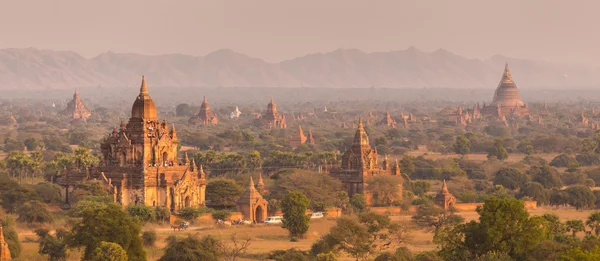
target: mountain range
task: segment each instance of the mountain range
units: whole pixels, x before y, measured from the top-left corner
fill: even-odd
[[[179,54],[149,55],[107,52],[92,58],[86,58],[74,52],[43,50],[33,48],[15,49],[0,49],[0,90],[25,89],[35,90],[48,89],[64,89],[101,87],[126,87],[139,85],[141,75],[146,75],[149,85],[160,87],[299,87],[334,88],[496,88],[504,68],[504,63],[508,62],[518,88],[592,88],[600,84],[597,68],[556,64],[508,57],[497,55],[485,60],[466,58],[443,49],[427,53],[412,47],[405,50],[367,53],[356,49],[341,49],[325,53],[315,53],[276,63],[272,63],[227,49],[218,50],[203,56],[196,56]]]

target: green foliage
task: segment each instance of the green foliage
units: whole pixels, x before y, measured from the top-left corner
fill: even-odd
[[[352,208],[358,212],[362,212],[367,210],[367,206],[365,197],[361,194],[354,194],[350,200],[350,204],[352,207]]]
[[[244,192],[243,188],[233,180],[227,179],[219,179],[215,180],[212,180],[207,184],[206,189],[206,199],[207,205],[212,206],[235,206],[236,200],[240,198]]]
[[[456,137],[456,140],[453,147],[454,151],[456,154],[465,155],[470,153],[471,147],[471,143],[469,139],[463,135]]]
[[[120,205],[110,203],[83,201],[75,206],[75,210],[71,213],[79,219],[73,226],[71,235],[67,238],[68,246],[75,248],[84,248],[84,259],[90,259],[95,249],[99,247],[103,241],[119,244],[127,253],[129,260],[134,261],[141,261],[146,259],[146,254],[142,246],[140,235],[141,226],[134,219],[125,213]]]
[[[232,212],[228,210],[213,210],[211,213],[214,219],[217,220],[225,220],[231,216]]]
[[[178,216],[186,220],[190,221],[195,219],[201,215],[208,212],[208,209],[207,209],[203,207],[198,208],[194,207],[186,207],[179,209],[177,215]]]
[[[74,186],[73,190],[69,195],[71,204],[76,203],[89,197],[98,197],[113,196],[109,192],[106,186],[97,180],[93,180],[89,181],[83,181],[78,183]]]
[[[588,251],[586,251],[578,247],[576,248],[572,248],[568,250],[560,257],[560,261],[583,261],[596,260],[600,260],[600,247],[596,246],[594,248]]]
[[[566,154],[561,154],[557,156],[549,163],[550,166],[557,167],[564,167],[575,166],[573,165],[579,166],[579,162],[573,156]]]
[[[592,208],[595,204],[596,198],[590,188],[586,186],[572,186],[566,189],[568,197],[567,203],[572,206],[576,208],[577,210],[585,208]]]
[[[540,183],[534,182],[528,182],[530,183],[526,183],[524,187],[520,190],[519,195],[520,198],[527,197],[531,198],[531,199],[536,201],[539,205],[547,205],[551,202],[550,201],[551,192],[545,189]]]
[[[310,218],[305,214],[307,209],[310,202],[306,196],[300,192],[296,191],[291,191],[282,199],[281,204],[283,215],[283,222],[282,227],[288,230],[291,238],[301,237],[308,231]]]
[[[40,237],[39,251],[37,252],[41,255],[48,255],[48,260],[53,261],[65,260],[67,257],[67,245],[64,238],[57,236],[57,237],[50,235],[46,235]]]
[[[143,223],[148,222],[155,222],[156,220],[156,214],[155,210],[150,207],[143,205],[131,205],[127,206],[126,211],[130,216]]]
[[[291,248],[292,249],[284,250],[277,250],[273,251],[270,253],[268,258],[277,261],[286,261],[290,260],[299,261],[311,261],[310,257],[306,252]]]
[[[29,201],[22,204],[17,210],[19,216],[17,220],[21,222],[25,222],[29,224],[35,224],[52,223],[53,221],[52,217],[46,208],[46,205],[39,201]]]
[[[317,255],[316,260],[317,261],[337,261],[336,255],[331,252],[327,252],[329,253],[321,253]]]
[[[35,192],[40,198],[44,203],[60,203],[63,199],[62,193],[62,189],[59,185],[47,182],[42,182],[35,185],[33,185],[33,190],[34,188]]]
[[[421,196],[430,191],[431,187],[431,183],[430,183],[426,181],[414,181],[412,185],[412,190],[415,195],[420,196]]]
[[[120,245],[115,243],[102,241],[98,247],[94,250],[90,257],[89,261],[127,261],[128,259],[127,253],[125,251]]]
[[[156,231],[152,229],[153,230],[144,231],[142,234],[142,241],[144,246],[149,247],[153,247],[158,237]]]
[[[461,223],[465,220],[463,217],[457,215],[450,211],[447,211],[433,204],[422,204],[417,207],[416,213],[412,216],[412,220],[416,223],[418,227],[423,228],[430,230],[436,230],[447,227],[452,227]]]
[[[496,172],[493,182],[494,185],[501,185],[507,189],[514,190],[518,189],[522,187],[529,181],[529,177],[517,169],[504,167]]]
[[[561,222],[559,217],[557,215],[548,213],[541,216],[548,222],[548,225],[551,231],[554,236],[558,236],[563,235],[566,231],[566,225]]]
[[[527,172],[527,174],[533,177],[533,181],[541,184],[548,189],[552,188],[556,188],[560,189],[563,185],[560,176],[559,172],[554,168],[547,165],[543,166],[532,166]]]
[[[592,212],[586,221],[586,225],[591,228],[594,232],[596,236],[600,236],[600,212]]]
[[[3,227],[2,232],[5,240],[8,245],[9,250],[13,259],[15,259],[19,257],[21,253],[22,249],[21,243],[20,243],[19,239],[18,234],[11,225],[9,219],[8,221],[6,216],[2,221],[1,223]],[[11,222],[14,223],[14,220]]]
[[[400,186],[402,186],[402,180],[400,177],[388,175],[380,175],[368,180],[368,190],[372,193],[372,197],[373,205],[378,206],[389,206],[396,202],[402,196],[400,193]]]
[[[542,241],[547,238],[551,230],[548,226],[548,222],[544,219],[539,217],[530,217],[522,201],[509,198],[505,199],[491,198],[486,200],[483,206],[476,210],[480,214],[479,221],[472,221],[463,225],[460,225],[451,230],[443,231],[436,236],[436,241],[442,243],[440,253],[443,258],[447,260],[473,259],[493,251],[501,253],[506,253],[514,259],[521,260]]]
[[[194,261],[198,260],[209,261],[218,261],[221,256],[219,249],[220,242],[215,238],[211,236],[206,236],[200,240],[193,236],[188,235],[188,237],[181,239],[168,239],[168,244],[162,257],[157,260],[160,261]]]
[[[507,151],[504,147],[504,143],[503,139],[499,138],[494,141],[494,146],[488,153],[488,159],[494,157],[499,160],[503,160],[507,159],[509,155]]]
[[[573,237],[575,237],[578,232],[586,231],[585,230],[585,225],[583,221],[578,219],[573,219],[575,220],[569,220],[565,222],[565,227],[567,231],[571,232]]]
[[[154,208],[154,214],[156,218],[157,221],[162,222],[168,222],[171,214],[169,210],[165,207],[159,207],[161,206]]]
[[[318,204],[324,204],[327,206],[335,206],[338,202],[336,197],[338,192],[342,191],[342,186],[340,181],[330,176],[319,173],[302,170],[291,170],[286,173],[280,173],[278,178],[269,192],[271,198],[282,200],[289,191],[298,191],[305,195],[310,201],[309,209],[315,209]]]

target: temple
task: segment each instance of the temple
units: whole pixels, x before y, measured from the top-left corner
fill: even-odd
[[[199,111],[198,114],[193,117],[192,117],[187,121],[191,124],[198,124],[207,125],[209,124],[214,125],[218,124],[218,117],[211,111],[210,106],[207,101],[206,97],[205,95]]]
[[[204,205],[206,181],[202,166],[197,172],[195,163],[189,160],[186,154],[183,160],[179,160],[178,149],[179,141],[174,124],[171,128],[166,121],[161,122],[158,118],[155,104],[149,94],[145,79],[143,76],[140,91],[133,105],[130,119],[128,123],[121,122],[120,127],[117,131],[116,125],[101,145],[101,149],[103,157],[101,164],[94,173],[97,178],[106,180],[113,190],[115,201],[125,206],[135,204],[166,207],[172,211],[185,207],[196,207]]]
[[[248,188],[242,196],[236,202],[236,207],[237,211],[241,212],[245,220],[249,220],[258,223],[262,223],[267,216],[267,209],[268,203],[262,196],[255,188],[254,183],[251,176]],[[259,183],[262,183],[262,178],[261,176]],[[264,187],[264,183],[260,185]]]
[[[79,120],[86,121],[91,115],[91,113],[85,106],[79,95],[77,90],[76,89],[72,100],[68,102],[67,107],[60,113],[63,115],[70,117],[74,120]]]
[[[315,144],[315,141],[312,134],[312,131],[309,130],[309,132],[308,136],[305,135],[301,127],[302,126],[298,126],[298,131],[297,135],[291,136],[289,138],[289,143],[292,148],[295,148],[302,144],[308,143],[309,144]]]
[[[277,106],[273,98],[271,98],[271,100],[268,105],[267,110],[264,114],[259,117],[260,124],[264,127],[268,129],[277,128],[285,128],[287,127],[286,120],[285,116],[281,114],[277,111]]]
[[[388,111],[386,110],[384,118],[382,120],[378,125],[382,126],[393,127],[391,128],[396,128],[396,123],[393,119]]]
[[[436,204],[437,204],[445,210],[448,210],[452,208],[456,203],[456,199],[449,191],[447,187],[446,181],[444,179],[441,191],[436,195],[435,200]]]
[[[367,183],[369,179],[379,175],[393,175],[401,178],[400,168],[397,162],[393,168],[389,168],[387,160],[384,161],[383,167],[380,167],[378,161],[378,154],[376,150],[371,148],[368,136],[364,129],[362,117],[359,120],[353,143],[350,148],[346,150],[342,157],[342,162],[341,166],[331,170],[330,174],[341,181],[350,198],[355,194],[364,194],[368,204],[371,204],[372,194],[367,188]],[[402,198],[402,185],[400,185],[400,191],[398,197]]]
[[[528,115],[529,111],[528,105],[521,100],[518,88],[517,87],[512,78],[508,65],[506,63],[502,77],[498,86],[495,91],[492,103],[488,105],[484,105],[480,113],[487,117],[500,118],[511,115],[519,116]]]
[[[7,243],[4,238],[3,232],[3,228],[0,224],[0,261],[9,260],[11,260],[11,255],[10,250]]]

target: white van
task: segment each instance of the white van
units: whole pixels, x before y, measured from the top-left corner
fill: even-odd
[[[311,214],[310,215],[310,219],[317,219],[322,218],[324,217],[323,212],[316,212]]]
[[[269,224],[281,224],[283,220],[283,217],[281,216],[270,216],[272,217],[268,217],[264,222],[264,223]]]

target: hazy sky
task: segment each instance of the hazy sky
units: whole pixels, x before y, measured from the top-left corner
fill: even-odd
[[[428,52],[442,47],[466,57],[486,58],[495,54],[551,61],[595,64],[600,58],[600,0],[396,0],[213,0],[104,0],[100,1],[62,0],[0,0],[0,48],[19,47],[32,47],[57,50],[73,50],[89,58],[105,51],[151,54],[178,53],[202,55],[218,49],[227,48],[270,61],[277,61],[315,52],[324,52],[342,48],[357,48],[369,52],[405,49],[412,45]]]

